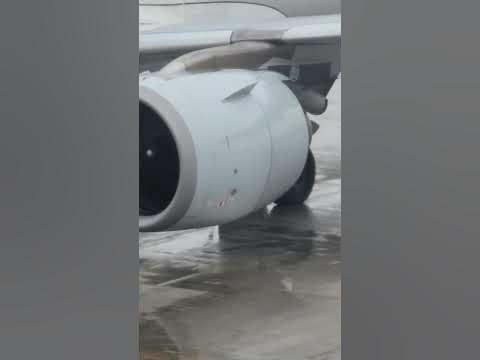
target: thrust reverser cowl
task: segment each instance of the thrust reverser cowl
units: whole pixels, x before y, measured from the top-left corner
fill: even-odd
[[[227,223],[242,217],[276,200],[292,186],[301,174],[307,157],[309,142],[309,125],[304,112],[296,97],[284,83],[285,78],[276,73],[239,70],[226,70],[217,72],[183,76],[167,81],[160,79],[153,74],[141,76],[139,84],[140,113],[140,210],[139,225],[141,231],[160,231],[202,227]]]

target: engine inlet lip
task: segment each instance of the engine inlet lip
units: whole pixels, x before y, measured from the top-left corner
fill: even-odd
[[[165,122],[173,137],[177,148],[179,159],[179,176],[178,185],[174,196],[167,208],[161,212],[157,214],[147,216],[139,215],[139,228],[140,232],[151,232],[164,230],[172,226],[180,220],[187,212],[192,202],[194,196],[197,183],[197,160],[193,140],[189,131],[182,117],[167,100],[162,97],[155,91],[145,85],[139,84],[139,103],[149,107]]]

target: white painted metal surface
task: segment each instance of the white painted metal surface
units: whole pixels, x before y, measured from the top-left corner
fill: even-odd
[[[283,14],[273,8],[251,3],[220,2],[214,3],[182,3],[178,1],[173,2],[157,1],[148,0],[139,2],[139,23],[143,26],[150,24],[155,24],[163,26],[168,26],[181,24],[200,25],[212,25],[221,23],[225,24],[238,22],[247,23],[257,21],[266,21],[284,18]]]

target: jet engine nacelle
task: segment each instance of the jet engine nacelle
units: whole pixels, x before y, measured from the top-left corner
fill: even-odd
[[[310,124],[297,98],[283,82],[287,79],[280,74],[266,71],[225,70],[216,72],[180,76],[171,80],[162,79],[155,74],[141,74],[139,82],[140,150],[140,210],[139,225],[141,231],[176,230],[222,224],[238,219],[274,201],[287,192],[300,176],[306,162],[310,140]]]

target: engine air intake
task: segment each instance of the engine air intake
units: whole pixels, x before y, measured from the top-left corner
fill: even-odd
[[[179,156],[177,146],[171,131],[168,127],[165,122],[154,110],[140,101],[139,106],[139,183],[140,188],[139,197],[139,205],[140,215],[146,216],[160,213],[166,209],[170,204],[174,197],[178,187],[180,172]]]

